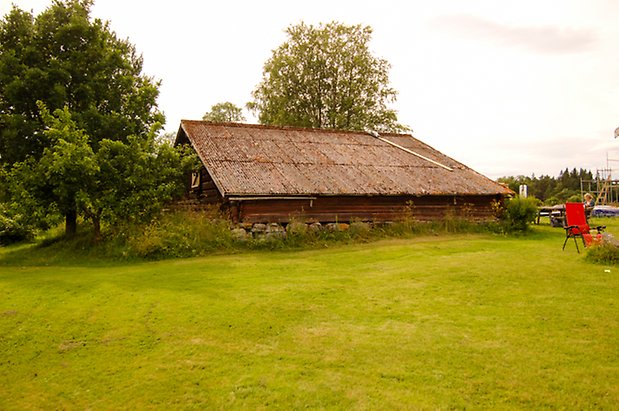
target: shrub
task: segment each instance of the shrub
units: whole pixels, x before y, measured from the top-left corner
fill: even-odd
[[[583,198],[581,194],[576,194],[569,196],[566,201],[569,202],[582,202],[583,200]]]
[[[296,221],[292,221],[286,225],[286,240],[290,245],[295,246],[299,246],[305,243],[308,243],[311,239],[315,237],[315,232],[309,230],[307,225],[305,223]]]
[[[529,197],[525,198],[521,197],[516,197],[509,200],[506,204],[500,216],[502,226],[504,231],[508,233],[517,232],[526,232],[529,228],[529,224],[534,221],[537,215],[538,200],[533,197]]]
[[[371,227],[369,223],[360,221],[355,221],[350,223],[349,229],[349,233],[351,237],[355,239],[368,240],[371,235]]]
[[[587,249],[586,259],[591,262],[601,264],[615,265],[619,264],[619,246],[616,241],[610,241],[606,240],[599,243],[595,243]]]
[[[165,242],[157,220],[155,220],[145,227],[142,233],[136,233],[128,238],[128,247],[131,254],[146,258],[154,258],[161,257],[167,254]]]
[[[0,245],[5,245],[23,241],[30,241],[34,239],[35,231],[33,227],[27,223],[26,219],[21,214],[13,212],[4,204],[0,203]]]
[[[145,226],[126,227],[125,231],[130,231],[126,244],[126,255],[155,259],[170,257],[185,257],[202,254],[210,251],[227,249],[231,247],[235,241],[234,236],[230,228],[228,221],[210,212],[173,212],[162,214]]]

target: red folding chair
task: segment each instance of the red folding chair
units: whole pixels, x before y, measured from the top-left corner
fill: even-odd
[[[601,240],[601,233],[607,226],[598,226],[594,228],[598,232],[594,235],[591,234],[589,225],[586,218],[584,204],[580,203],[571,203],[567,202],[565,206],[565,219],[566,223],[564,227],[566,231],[566,237],[563,246],[564,251],[566,244],[570,238],[573,238],[578,252],[580,252],[576,238],[581,237],[584,247],[590,246],[593,242]]]

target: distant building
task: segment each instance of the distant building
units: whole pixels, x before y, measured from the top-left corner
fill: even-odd
[[[203,167],[188,178],[187,194],[199,204],[219,204],[235,222],[276,222],[285,223],[293,220],[309,222],[392,221],[407,213],[419,220],[439,219],[447,215],[464,215],[478,219],[493,218],[493,203],[502,200],[513,192],[407,134],[382,134],[353,131],[343,131],[182,120],[176,139],[176,144],[190,144],[201,159]]]

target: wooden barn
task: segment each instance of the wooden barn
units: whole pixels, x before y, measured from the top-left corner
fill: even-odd
[[[481,220],[493,217],[493,204],[513,192],[407,134],[379,134],[371,132],[327,130],[182,120],[175,144],[190,144],[201,159],[203,167],[188,177],[188,195],[201,204],[219,204],[235,222],[247,223],[266,222],[286,223],[292,220],[310,222],[393,221],[410,212],[417,220],[429,220],[441,218],[447,214],[469,216]]]

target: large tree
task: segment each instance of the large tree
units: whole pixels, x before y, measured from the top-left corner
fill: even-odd
[[[55,0],[50,7],[36,17],[15,6],[0,22],[0,167],[6,168],[25,161],[38,161],[55,140],[45,137],[45,125],[36,101],[41,101],[51,111],[67,108],[78,130],[82,130],[84,137],[80,137],[80,150],[96,151],[101,141],[105,139],[127,142],[130,136],[145,137],[153,126],[164,121],[163,115],[157,110],[158,82],[142,73],[142,60],[131,43],[118,38],[106,22],[89,17],[93,0]],[[76,226],[77,197],[69,190],[61,208],[65,214],[69,235]]]
[[[130,220],[139,221],[149,217],[175,196],[183,192],[183,177],[194,165],[191,157],[183,156],[180,148],[175,149],[167,142],[159,143],[152,132],[145,137],[129,136],[126,141],[102,139],[94,149],[89,143],[90,139],[86,132],[78,127],[67,107],[55,110],[53,116],[40,101],[41,115],[46,128],[43,133],[46,147],[38,160],[32,157],[13,165],[11,183],[12,197],[22,211],[37,218],[42,211],[56,210],[64,215],[79,215],[92,222],[95,240],[99,238],[102,221],[116,222]],[[67,218],[67,233],[75,232],[75,227],[69,226],[76,220]]]
[[[42,136],[43,124],[36,102],[41,100],[51,111],[67,106],[79,127],[85,131],[92,145],[105,138],[125,141],[129,135],[144,135],[156,121],[163,122],[162,114],[157,110],[158,82],[142,74],[142,58],[127,40],[119,39],[111,30],[108,23],[89,17],[93,0],[55,0],[48,9],[36,16],[15,6],[0,22],[0,165],[9,165],[32,156],[37,157],[42,154],[46,141]]]
[[[207,121],[218,122],[242,122],[246,121],[242,108],[241,108],[230,102],[224,102],[222,103],[217,103],[212,106],[210,111],[203,116],[203,120]]]
[[[408,128],[398,123],[396,112],[388,106],[395,101],[397,93],[389,84],[389,64],[386,60],[373,56],[369,49],[372,31],[369,26],[355,25],[351,26],[335,22],[316,26],[301,23],[287,28],[288,40],[273,51],[273,55],[264,65],[262,80],[252,93],[254,100],[247,106],[256,113],[261,123],[266,124],[354,130],[371,129],[378,131],[402,131]]]

